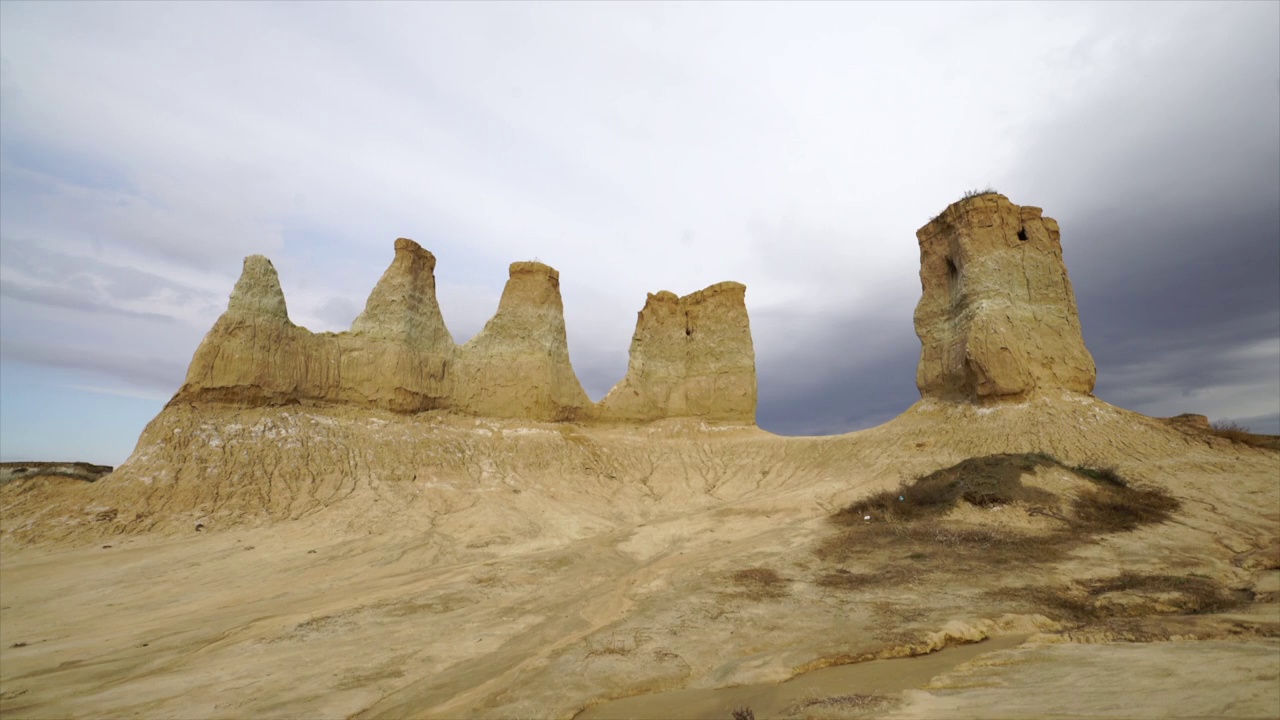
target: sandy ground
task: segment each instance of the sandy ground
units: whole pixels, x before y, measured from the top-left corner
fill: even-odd
[[[868,535],[843,556],[823,552],[840,532],[829,519],[836,508],[898,481],[984,452],[1027,451],[1039,441],[1005,429],[1027,426],[1028,417],[974,416],[980,435],[950,437],[919,417],[838,439],[784,440],[754,430],[676,431],[637,439],[621,431],[445,427],[411,450],[434,458],[436,470],[366,475],[343,469],[358,482],[313,513],[304,504],[318,492],[287,494],[294,516],[270,519],[180,507],[184,493],[203,498],[195,475],[163,480],[155,464],[126,467],[87,490],[83,483],[39,489],[6,487],[0,495],[0,713],[6,717],[293,718],[725,716],[740,703],[762,717],[1194,717],[1276,717],[1280,710],[1280,455],[1163,431],[1150,423],[1085,407],[1078,425],[1128,422],[1147,433],[1059,432],[1055,452],[1071,461],[1110,456],[1128,476],[1166,488],[1181,504],[1168,521],[1082,539],[1049,556],[999,559],[956,544],[943,532],[924,550],[892,535]],[[256,506],[297,488],[288,456],[274,469],[227,465],[238,449],[224,428],[202,482],[219,484],[222,499],[264,475],[273,481]],[[1230,609],[1202,612],[1178,589],[1084,591],[1081,584],[1123,571],[1149,578],[1177,578],[1232,602]],[[1021,533],[1045,532],[1059,521],[1017,507],[959,508],[940,527],[981,527]],[[1046,491],[1070,493],[1080,481],[1051,468],[1027,477]],[[1084,596],[1097,616],[1072,616],[1053,593]],[[392,420],[361,441],[370,447],[406,431]],[[445,455],[480,471],[455,477],[442,470]],[[319,415],[308,421],[366,433],[344,418]],[[173,520],[143,527],[124,520],[145,514]],[[233,424],[251,429],[256,416],[240,413]],[[115,519],[97,521],[105,506],[119,511]],[[173,425],[148,430],[173,436]]]

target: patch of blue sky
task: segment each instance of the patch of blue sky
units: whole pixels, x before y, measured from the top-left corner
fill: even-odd
[[[139,392],[101,375],[76,370],[43,368],[5,360],[0,369],[0,461],[84,461],[115,466],[123,462],[132,450],[143,428],[160,410],[167,400],[155,393]]]

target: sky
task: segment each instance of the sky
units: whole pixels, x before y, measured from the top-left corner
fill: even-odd
[[[745,283],[757,358],[760,426],[782,434],[833,434],[881,424],[911,406],[919,347],[911,317],[919,295],[917,229],[968,189],[991,187],[1058,220],[1086,340],[1098,364],[1097,397],[1155,417],[1194,412],[1280,434],[1280,2],[795,3],[203,3],[19,2],[0,2],[0,460],[82,460],[118,465],[180,384],[195,347],[225,307],[245,254],[266,254],[278,268],[292,321],[316,331],[347,329],[392,257],[395,237],[411,237],[437,255],[438,296],[447,325],[459,344],[478,332],[496,308],[510,262],[536,258],[560,270],[572,364],[589,395],[598,401],[625,373],[635,318],[650,291],[688,293],[726,279]]]

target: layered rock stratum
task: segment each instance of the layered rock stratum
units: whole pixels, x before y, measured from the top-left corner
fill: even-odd
[[[666,716],[722,717],[748,699],[762,717],[829,716],[878,687],[886,712],[902,717],[1046,715],[1277,716],[1280,669],[1280,455],[1216,436],[1202,419],[1156,420],[1092,397],[1094,370],[1081,338],[1055,223],[996,194],[958,201],[920,231],[923,295],[915,322],[922,344],[919,401],[882,426],[832,437],[780,437],[756,427],[753,345],[741,285],[725,282],[683,297],[651,294],[637,320],[626,377],[596,406],[586,398],[570,364],[557,273],[546,265],[516,262],[494,319],[466,345],[455,346],[434,299],[434,257],[406,239],[349,333],[312,333],[291,323],[275,271],[266,258],[249,257],[225,313],[199,346],[182,390],[145,429],[128,461],[95,483],[24,480],[0,485],[0,715],[19,717],[559,717]],[[824,696],[770,696],[782,681],[818,668],[921,654],[1002,634],[1014,655],[983,655],[952,680],[901,694],[878,681],[832,685]],[[1018,466],[1011,497],[999,496],[996,477],[965,477],[964,497],[920,524],[857,513],[853,528],[834,524],[842,508],[884,495],[890,512],[918,479],[998,462]],[[673,704],[612,713],[608,700],[680,689]],[[1153,487],[1166,503],[1144,519],[1125,515]]]
[[[174,402],[252,407],[297,404],[347,404],[405,413],[445,410],[471,416],[549,421],[646,421],[685,417],[754,425],[756,400],[754,357],[742,283],[724,282],[680,298],[666,291],[650,296],[637,324],[628,376],[597,408],[578,381],[570,360],[558,271],[540,262],[513,262],[496,314],[474,338],[458,347],[447,329],[436,298],[433,255],[409,239],[397,239],[394,258],[348,333],[314,333],[291,323],[275,267],[265,256],[248,256],[226,310],[200,344]]]
[[[594,407],[578,380],[570,362],[558,271],[540,262],[515,262],[510,267],[510,276],[502,295],[497,312],[479,333],[460,349],[456,368],[452,374],[453,391],[451,407],[478,416],[558,421],[590,419]]]
[[[922,296],[915,312],[915,329],[923,345],[916,380],[922,396],[958,401],[973,400],[1022,399],[1042,391],[1092,393],[1096,376],[1094,361],[1084,344],[1073,290],[1064,264],[1058,223],[1036,207],[1014,205],[1003,194],[987,193],[953,203],[916,233],[920,247]]]
[[[744,298],[746,286],[735,282],[723,282],[683,297],[665,291],[649,295],[638,317],[626,376],[601,402],[601,417],[613,420],[640,421],[689,416],[719,421],[754,423],[757,392],[753,347]]]

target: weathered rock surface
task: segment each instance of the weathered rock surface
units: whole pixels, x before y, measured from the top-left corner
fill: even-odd
[[[589,419],[595,409],[574,373],[569,357],[558,272],[549,266],[536,262],[515,262],[510,267],[510,274],[495,315],[480,332],[460,349],[454,375],[453,407],[467,413],[479,416],[560,421]]]
[[[289,320],[285,300],[275,268],[265,256],[255,255],[245,258],[242,274],[232,293],[227,310],[214,325],[195,352],[184,384],[175,397],[174,401],[209,401],[249,406],[283,404],[304,397],[322,397],[330,368],[328,362],[318,362],[318,343],[310,332],[296,326]]]
[[[445,371],[453,355],[453,341],[446,330],[435,299],[432,256],[410,240],[397,240],[395,259],[375,289],[363,314],[357,318],[350,333],[313,333],[290,322],[276,271],[268,258],[254,255],[245,259],[243,271],[224,314],[205,337],[194,356],[184,384],[174,402],[215,402],[248,407],[316,402],[350,403],[408,412],[446,407],[448,394]]]
[[[248,256],[227,310],[200,344],[174,402],[217,403],[248,407],[309,403],[349,404],[405,412],[448,410],[475,416],[550,421],[591,421],[603,411],[587,397],[570,363],[558,271],[539,262],[514,262],[496,314],[470,342],[457,347],[448,331],[436,299],[433,255],[411,240],[396,240],[394,260],[370,295],[364,310],[345,333],[314,333],[291,323],[276,271],[265,256]],[[648,420],[675,417],[754,423],[756,392],[753,353],[742,284],[722,283],[680,299],[669,293],[650,296],[652,323],[641,314],[625,393],[611,393],[611,397],[634,397],[632,404],[609,403],[603,413],[611,419]]]
[[[532,415],[587,411],[568,360],[554,270],[517,263],[495,319],[472,343],[454,348],[434,305],[431,255],[405,240],[352,332],[316,335],[291,325],[271,263],[252,257],[228,309],[198,351],[185,392],[146,427],[130,460],[98,482],[0,481],[0,711],[18,717],[608,717],[607,699],[684,688],[676,704],[639,706],[639,716],[715,715],[747,698],[762,716],[846,709],[847,694],[809,703],[783,679],[859,659],[903,657],[1010,632],[1042,648],[1101,648],[1073,664],[974,659],[942,677],[934,669],[903,674],[944,694],[904,697],[906,715],[1008,714],[1009,698],[970,670],[1040,667],[1013,679],[1029,698],[1016,712],[1080,715],[1080,668],[1105,668],[1088,689],[1100,716],[1134,697],[1162,697],[1210,672],[1216,687],[1141,706],[1146,715],[1169,714],[1192,700],[1199,716],[1277,716],[1277,522],[1274,454],[1075,395],[1036,364],[1058,354],[1024,354],[1037,397],[982,406],[963,392],[926,397],[885,425],[837,437],[780,437],[750,425],[673,420],[640,427],[628,420],[681,412],[743,417],[755,392],[742,286],[724,283],[683,299],[664,292],[650,297],[638,320],[628,378],[598,413],[619,423],[591,425],[467,417],[461,411]],[[986,507],[969,501],[920,525],[867,523],[855,536],[830,521],[835,510],[974,457],[1048,452],[1060,461],[1019,475],[1038,499]],[[1160,485],[1180,503],[1174,521],[1114,533],[1080,553],[1064,550],[1081,523],[1064,524],[1099,488],[1067,467],[1081,463],[1113,467],[1139,487]],[[1009,341],[1047,348],[1023,296],[976,270],[972,283],[1001,289],[942,307],[981,318],[1004,302]],[[991,273],[1014,269],[1002,248],[947,236],[957,253],[926,258]],[[1121,578],[1127,591],[1146,578],[1160,602],[1109,603],[1092,591]],[[938,325],[920,325],[928,354],[933,332],[978,332],[945,313]],[[1216,616],[1197,592],[1256,602]],[[1102,654],[1150,638],[1171,640],[1102,665]],[[1169,675],[1208,656],[1168,650],[1200,647],[1214,637],[1212,667]],[[265,405],[203,403],[201,393]],[[402,412],[435,404],[461,412]]]
[[[40,477],[58,477],[93,482],[113,471],[112,467],[80,462],[0,462],[0,485]]]
[[[681,298],[667,291],[649,295],[644,308],[640,311],[632,341],[627,376],[600,402],[600,418],[611,420],[648,420],[678,416],[698,417],[709,420],[754,423],[757,391],[753,346],[745,303],[745,285],[733,282],[722,282]]]
[[[1001,194],[990,193],[957,201],[917,232],[921,257],[922,296],[915,312],[915,329],[923,345],[916,381],[923,397],[957,401],[1016,400],[1047,390],[1092,393],[1096,376],[1095,364],[1083,341],[1074,294],[1064,265],[1057,221],[1041,216],[1041,208],[1016,206]]]
[[[342,384],[352,389],[341,398],[401,411],[418,411],[448,407],[450,392],[448,371],[454,360],[455,344],[446,326],[437,301],[434,273],[436,258],[411,240],[396,239],[394,260],[368,298],[365,309],[354,321],[349,336],[341,335]]]

